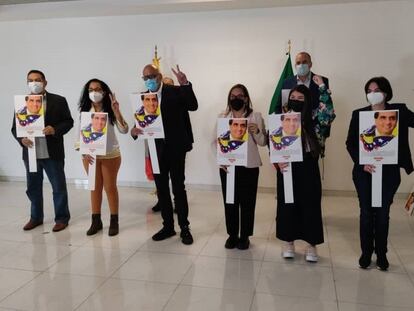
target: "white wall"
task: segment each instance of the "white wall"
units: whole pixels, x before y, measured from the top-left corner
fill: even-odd
[[[199,110],[191,115],[196,142],[187,162],[187,184],[219,184],[214,151],[210,145],[216,114],[225,107],[227,92],[232,85],[240,82],[245,84],[251,93],[254,108],[266,115],[271,98],[285,60],[286,41],[291,38],[293,45],[292,54],[304,49],[313,55],[314,71],[329,77],[337,115],[327,147],[324,188],[332,190],[354,190],[351,178],[351,161],[345,150],[345,142],[351,111],[365,104],[363,85],[373,75],[384,75],[390,79],[395,92],[394,101],[405,102],[414,111],[414,94],[412,79],[414,64],[414,43],[411,38],[414,27],[414,3],[410,1],[392,1],[370,4],[366,3],[197,13],[36,20],[0,22],[0,83],[1,121],[0,176],[25,176],[20,154],[20,148],[9,133],[13,111],[13,95],[26,92],[26,72],[34,67],[43,70],[49,82],[48,91],[67,96],[74,118],[78,119],[77,104],[82,86],[89,78],[96,77],[105,80],[116,93],[124,114],[132,125],[131,110],[127,94],[142,89],[141,68],[152,60],[154,44],[158,44],[164,72],[170,76],[169,67],[177,62],[193,83],[199,102]],[[132,141],[128,135],[119,136],[122,150],[123,162],[119,177],[120,182],[144,182],[143,145]],[[78,153],[73,150],[75,130],[65,135],[66,151],[67,178],[85,178]],[[262,157],[265,164],[261,170],[260,186],[275,187],[274,171],[268,163],[267,151],[263,148]],[[405,175],[399,192],[408,192],[414,179]]]

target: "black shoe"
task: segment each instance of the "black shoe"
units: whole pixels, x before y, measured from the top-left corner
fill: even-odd
[[[155,213],[156,212],[160,212],[161,210],[161,203],[160,205],[159,201],[152,207],[152,211]]]
[[[240,250],[245,250],[249,248],[250,242],[248,237],[246,238],[240,238],[238,244],[237,243],[237,248]]]
[[[363,269],[367,269],[370,266],[371,262],[371,254],[365,254],[363,253],[359,259],[359,267]]]
[[[232,249],[236,248],[236,245],[237,247],[239,241],[238,237],[234,236],[229,236],[225,243],[225,248],[228,249]]]
[[[152,236],[152,239],[155,241],[159,241],[164,240],[177,234],[176,233],[174,230],[175,229],[170,229],[163,227],[162,229]]]
[[[114,236],[118,235],[119,231],[118,216],[119,215],[111,215],[110,222],[109,230],[108,231],[108,235],[110,236]]]
[[[90,227],[86,233],[89,236],[93,235],[102,230],[103,226],[101,219],[101,214],[92,214],[92,222]]]
[[[193,238],[188,227],[187,228],[183,228],[181,231],[180,236],[183,244],[188,245],[194,244],[193,243]]]
[[[387,271],[389,267],[389,263],[385,254],[381,255],[377,254],[377,259],[376,264],[378,269],[382,271]]]

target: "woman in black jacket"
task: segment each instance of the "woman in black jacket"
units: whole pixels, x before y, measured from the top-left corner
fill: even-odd
[[[414,113],[407,108],[405,104],[390,104],[393,94],[391,86],[388,80],[383,77],[373,77],[365,84],[365,92],[370,105],[360,109],[353,111],[346,142],[347,149],[354,163],[353,174],[353,180],[358,194],[360,207],[360,237],[362,254],[359,260],[359,266],[364,269],[370,267],[372,253],[375,251],[377,258],[376,264],[379,269],[384,271],[388,269],[389,263],[386,257],[390,207],[393,202],[394,196],[400,184],[400,167],[404,168],[408,175],[414,170],[409,147],[408,132],[408,127],[414,127]],[[371,174],[375,171],[375,165],[359,165],[359,112],[364,111],[374,111],[376,110],[398,110],[398,127],[399,131],[398,136],[398,164],[390,165],[383,165],[382,192],[382,207],[373,207],[371,202],[372,178]]]

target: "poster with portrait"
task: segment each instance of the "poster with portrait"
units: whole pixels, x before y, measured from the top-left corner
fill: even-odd
[[[101,112],[81,112],[81,119],[80,134],[80,154],[88,154],[93,156],[106,154],[107,132],[108,114]]]
[[[249,138],[247,127],[248,119],[244,118],[218,118],[217,123],[217,162],[219,165],[242,166],[247,166],[248,136]]]
[[[404,206],[405,210],[406,211],[408,215],[412,216],[414,211],[414,187],[413,187],[410,192],[407,200]]]
[[[285,114],[272,114],[268,116],[269,132],[269,139],[270,157],[271,163],[292,162],[299,162],[303,161],[303,156],[301,134],[301,113],[287,113]]]
[[[161,108],[157,93],[134,93],[130,95],[134,115],[134,119],[136,127],[142,129],[143,134],[138,136],[138,139],[149,139],[164,138],[164,132],[161,113]]]
[[[44,137],[43,131],[44,127],[44,114],[43,95],[15,95],[14,100],[15,111],[16,125],[16,131],[17,137]]]
[[[363,111],[359,113],[359,153],[360,159],[359,164],[376,164],[380,165],[385,164],[398,164],[398,110],[378,110],[376,111]]]

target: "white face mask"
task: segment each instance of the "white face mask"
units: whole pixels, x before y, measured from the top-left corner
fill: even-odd
[[[376,105],[382,103],[384,100],[384,94],[381,92],[371,92],[366,95],[367,97],[368,102],[372,105]]]
[[[39,94],[43,93],[44,89],[44,85],[43,82],[31,81],[33,82],[28,82],[28,87],[31,94]]]
[[[89,99],[94,103],[99,103],[101,102],[103,98],[103,94],[100,92],[99,92],[94,91],[89,93]]]
[[[309,65],[307,64],[298,64],[300,65],[296,65],[296,69],[298,76],[305,76],[309,74],[310,70]]]

